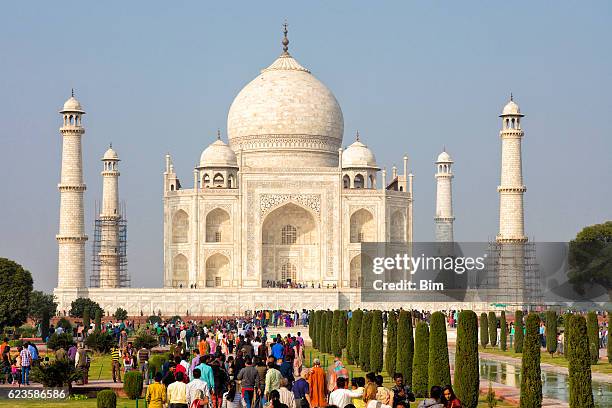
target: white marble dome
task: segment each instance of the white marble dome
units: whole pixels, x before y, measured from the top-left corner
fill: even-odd
[[[521,115],[519,106],[511,99],[504,107],[502,111],[502,116],[509,115]]]
[[[245,155],[246,165],[269,167],[337,166],[337,154],[342,142],[344,126],[342,111],[333,93],[309,71],[298,63],[288,52],[285,52],[241,90],[234,100],[229,110],[227,123],[229,144],[235,151],[241,150]],[[302,157],[302,161],[298,162],[296,152]]]
[[[105,152],[103,157],[102,160],[117,161],[119,161],[119,159],[118,155],[115,150],[111,148],[113,147],[109,147],[109,149]]]
[[[437,160],[438,163],[451,163],[453,162],[449,154],[445,151],[444,151],[438,155]]]
[[[355,142],[345,149],[342,155],[342,168],[373,168],[378,169],[376,162],[375,156],[369,148],[358,139]]]
[[[201,168],[212,167],[238,167],[237,158],[233,150],[224,142],[219,138],[211,144],[202,152],[199,165]]]
[[[79,112],[84,113],[84,112],[80,103],[74,96],[71,96],[64,104],[61,112]]]

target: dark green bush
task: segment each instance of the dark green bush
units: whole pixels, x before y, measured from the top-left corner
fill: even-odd
[[[73,339],[72,333],[63,333],[59,335],[56,333],[52,334],[47,342],[47,347],[51,350],[58,350],[59,348],[63,348],[67,351],[75,343]]]
[[[342,354],[342,350],[346,348],[348,340],[347,338],[348,334],[348,329],[347,312],[342,310],[339,317],[338,324],[338,333],[340,352],[340,357]]]
[[[360,366],[363,371],[369,371],[370,363],[371,328],[372,318],[373,315],[372,310],[364,313],[362,320],[362,327],[360,335],[359,356],[359,360]]]
[[[591,364],[591,359],[589,347],[589,340],[587,334],[587,326],[585,317],[577,315],[569,317],[568,350],[567,356],[569,361],[569,397],[570,408],[595,408],[592,391]],[[564,324],[567,326],[567,320]]]
[[[67,319],[63,317],[58,321],[56,328],[57,327],[62,327],[62,329],[66,332],[72,333],[73,329],[73,327],[70,321]]]
[[[341,357],[341,351],[339,339],[339,323],[341,310],[335,310],[332,315],[332,325],[330,341],[330,350],[333,355],[337,357]]]
[[[398,350],[396,364],[396,368],[397,372],[402,373],[406,384],[410,386],[412,385],[412,369],[414,353],[414,342],[411,313],[401,309],[398,319],[397,340],[397,346]]]
[[[542,386],[540,362],[540,349],[539,326],[540,320],[538,314],[534,313],[530,313],[526,320],[526,335],[524,339],[522,358],[521,371],[520,408],[542,407]]]
[[[329,310],[325,312],[327,316],[326,318],[325,341],[325,352],[328,353],[332,353],[332,343],[333,321],[333,311]]]
[[[597,314],[593,311],[587,313],[587,331],[589,342],[589,349],[591,360],[591,364],[597,364],[599,359],[599,331]]]
[[[161,317],[154,315],[152,315],[147,318],[147,323],[154,324],[156,323],[161,325],[162,321]]]
[[[55,360],[47,362],[43,362],[38,366],[33,367],[31,373],[31,380],[42,384],[46,387],[60,387],[69,386],[72,382],[82,378],[81,372],[75,368],[74,363],[66,360]]]
[[[545,315],[547,320],[545,321],[546,327],[546,347],[548,352],[553,356],[557,349],[557,315],[555,311],[547,311]]]
[[[318,342],[318,350],[322,352],[325,352],[326,348],[325,334],[327,327],[327,315],[326,311],[320,311],[320,317],[318,326],[317,330]]]
[[[113,390],[107,390],[103,390],[98,392],[96,396],[97,404],[97,408],[116,408],[117,404],[117,399],[116,395]]]
[[[429,328],[425,322],[419,322],[416,326],[414,344],[414,355],[412,375],[412,390],[416,397],[426,397],[428,394],[428,370],[429,348]]]
[[[128,318],[128,314],[126,310],[122,308],[118,307],[113,315],[115,319],[120,320],[125,320]]]
[[[383,328],[382,313],[379,309],[372,312],[372,319],[370,333],[370,349],[369,370],[379,374],[383,370]]]
[[[82,318],[84,310],[88,308],[90,316],[95,315],[98,310],[102,315],[103,310],[98,303],[88,298],[78,298],[71,302],[71,308],[68,314],[73,317],[77,317]]]
[[[480,320],[479,324],[480,328],[480,343],[484,349],[489,343],[489,338],[488,319],[487,314],[483,312],[480,316]]]
[[[477,407],[478,403],[480,381],[479,374],[478,345],[478,319],[475,313],[470,310],[463,310],[459,315],[457,330],[457,335],[454,377],[454,389],[457,396],[465,407],[472,408]]]
[[[505,311],[502,311],[500,317],[500,348],[503,352],[507,350],[507,340],[508,330],[506,318]]]
[[[176,323],[183,320],[182,319],[180,316],[176,315],[170,318],[170,322],[175,323]]]
[[[162,372],[162,367],[165,362],[169,360],[168,355],[166,354],[155,354],[150,357],[149,362],[149,372],[153,375],[158,372]]]
[[[488,315],[488,327],[489,335],[488,333],[489,339],[489,344],[493,347],[497,346],[497,318],[495,312],[491,311]]]
[[[104,333],[97,330],[95,330],[85,339],[85,343],[88,347],[94,351],[101,353],[108,353],[115,342],[111,334],[107,332]]]
[[[515,353],[522,353],[523,349],[524,330],[523,319],[523,312],[519,310],[515,312],[515,318],[514,327],[515,331],[514,340],[514,347]]]
[[[142,393],[143,387],[143,379],[142,375],[140,371],[130,371],[125,374],[123,388],[128,398],[134,400],[132,399],[140,398]]]
[[[354,311],[353,310],[351,319],[349,336],[350,340],[349,353],[349,363],[354,364],[358,364],[359,360],[359,346],[360,342],[361,326],[363,315],[363,310],[358,309]]]
[[[392,377],[396,371],[397,355],[397,315],[395,311],[391,311],[388,313],[387,332],[387,346],[385,352],[385,366],[387,374]]]
[[[139,333],[141,334],[137,335],[133,342],[134,347],[138,350],[139,349],[143,347],[150,349],[157,346],[158,342],[157,338],[151,335],[144,333]]]
[[[83,314],[83,325],[85,329],[85,334],[87,334],[88,329],[89,331],[91,321],[90,320],[90,314],[89,309],[84,309]]]
[[[451,383],[449,358],[446,328],[446,318],[442,312],[435,312],[431,315],[430,322],[429,349],[428,376],[428,389],[435,385],[443,387]]]
[[[37,328],[33,326],[29,325],[21,325],[17,330],[19,334],[20,338],[31,338],[36,336],[37,334]]]
[[[41,326],[41,336],[43,341],[46,341],[49,336],[50,320],[49,312],[46,309],[42,311]]]
[[[102,330],[102,316],[103,310],[99,309],[101,310],[96,310],[95,317],[95,330],[100,331]]]

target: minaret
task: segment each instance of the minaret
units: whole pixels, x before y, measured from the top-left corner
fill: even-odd
[[[514,102],[511,94],[510,100],[502,110],[502,129],[500,133],[502,141],[502,151],[501,180],[498,190],[500,197],[499,226],[499,232],[497,236],[497,242],[522,243],[526,242],[527,238],[524,234],[524,220],[523,195],[526,190],[522,176],[522,164],[521,141],[524,135],[521,125],[521,119],[524,115],[520,113],[519,106]]]
[[[453,224],[454,220],[452,202],[452,182],[453,176],[451,168],[453,162],[450,156],[445,150],[439,155],[435,164],[437,171],[435,175],[437,186],[435,224],[435,236],[436,242],[454,242],[453,231]]]
[[[522,307],[529,298],[526,292],[526,276],[525,245],[527,238],[524,234],[524,219],[523,196],[526,189],[523,183],[522,172],[521,141],[524,135],[520,122],[523,115],[511,95],[500,116],[502,120],[502,128],[500,132],[502,144],[501,180],[498,189],[500,197],[499,222],[499,232],[496,238],[499,253],[497,278],[499,293],[499,300],[517,307]]]
[[[84,230],[84,215],[83,194],[86,189],[82,175],[82,156],[81,139],[86,130],[82,126],[82,117],[85,113],[73,92],[71,97],[66,101],[60,113],[63,117],[63,125],[60,129],[63,138],[62,149],[62,157],[61,180],[58,186],[60,193],[60,217],[59,232],[56,237],[59,248],[58,271],[58,288],[85,288],[85,243],[87,239]]]
[[[115,288],[120,287],[119,244],[119,221],[121,217],[119,206],[118,179],[120,175],[118,168],[119,157],[113,149],[111,144],[109,148],[105,153],[102,159],[103,165],[103,170],[101,173],[103,179],[102,205],[100,214],[101,232],[100,251],[99,255],[100,263],[100,288]]]

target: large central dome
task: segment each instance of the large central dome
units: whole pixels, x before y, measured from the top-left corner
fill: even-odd
[[[229,144],[235,152],[243,151],[244,165],[254,167],[307,167],[330,166],[334,167],[338,165],[338,149],[341,145],[344,127],[342,111],[335,97],[328,88],[295,60],[285,49],[288,42],[285,38],[283,43],[285,47],[284,53],[258,76],[243,88],[234,100],[229,111],[227,124]]]

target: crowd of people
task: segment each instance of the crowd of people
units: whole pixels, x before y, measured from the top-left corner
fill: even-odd
[[[14,354],[12,353],[8,338],[4,338],[4,340],[0,345],[0,353],[1,357],[0,366],[0,384],[25,385],[30,385],[29,376],[31,368],[39,364],[39,353],[36,344],[30,342],[17,346]]]

